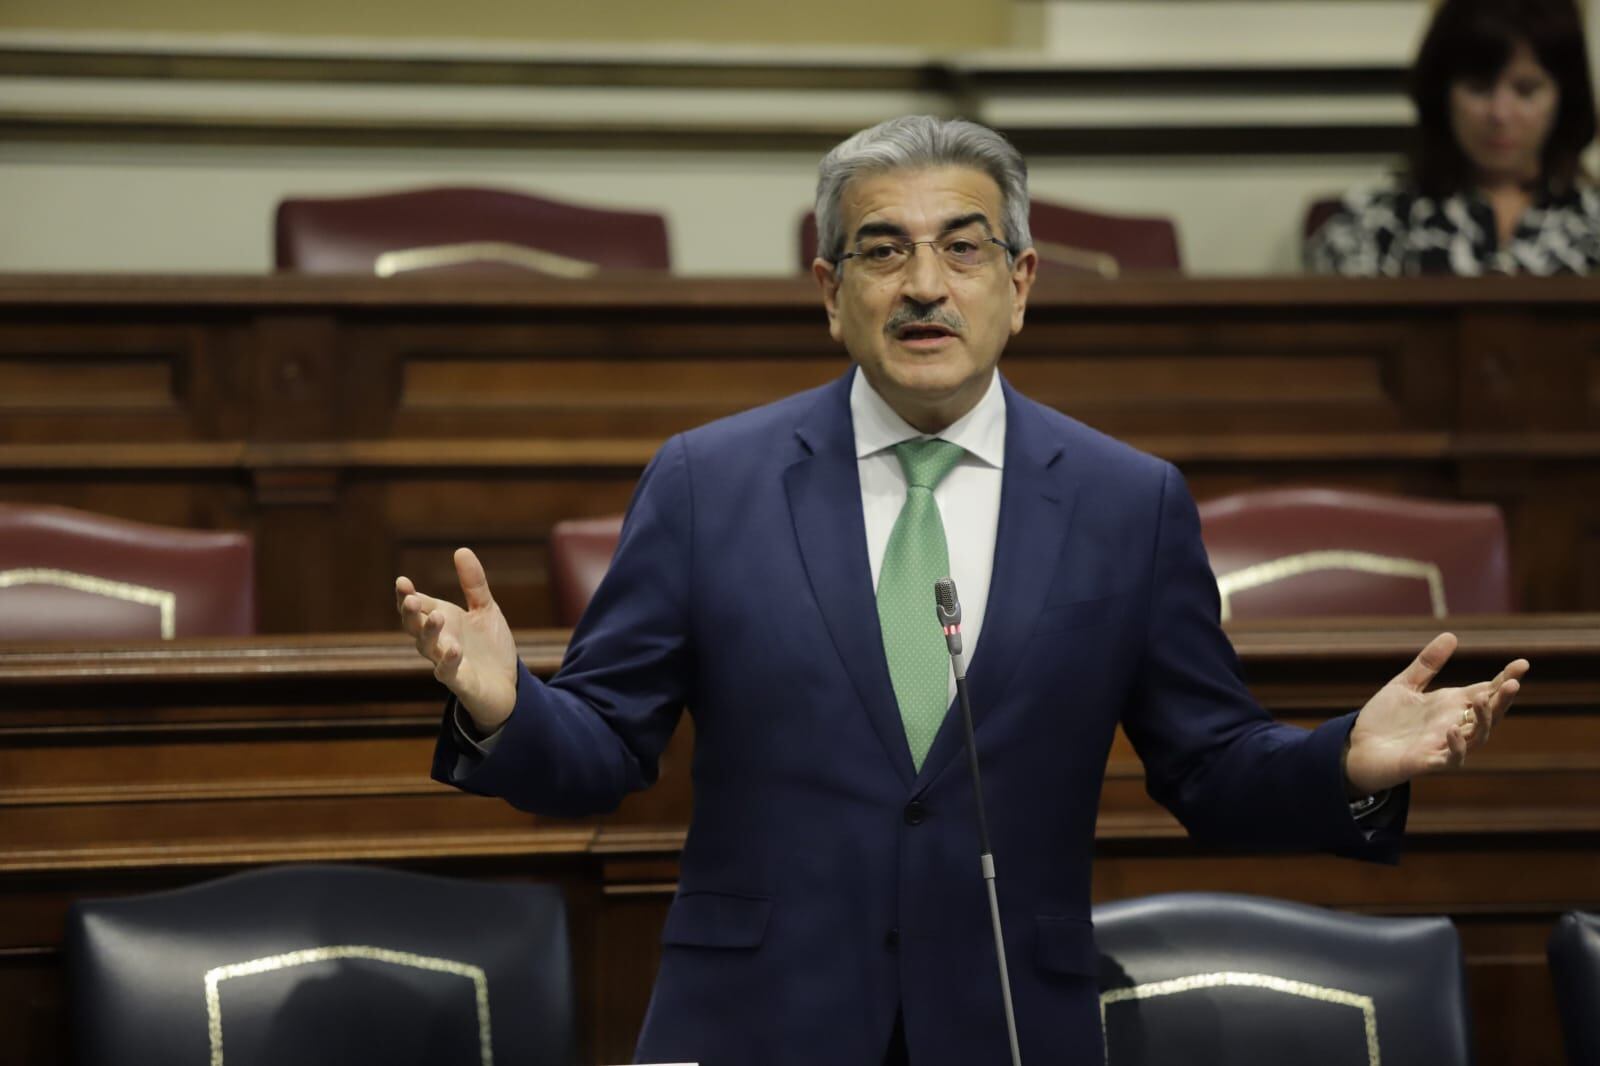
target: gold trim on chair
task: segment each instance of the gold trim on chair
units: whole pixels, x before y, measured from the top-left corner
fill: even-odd
[[[1427,581],[1433,617],[1444,618],[1447,610],[1442,571],[1434,563],[1349,550],[1320,550],[1291,555],[1245,567],[1216,578],[1221,599],[1221,620],[1231,620],[1231,595],[1315,571],[1343,569],[1372,574],[1419,579]]]
[[[278,971],[306,964],[343,959],[360,959],[403,966],[468,978],[474,984],[481,1066],[493,1066],[487,975],[481,968],[456,961],[363,945],[340,945],[305,949],[213,968],[204,975],[212,1066],[224,1066],[222,1023],[219,985],[223,980]]]
[[[1035,239],[1032,245],[1043,260],[1056,262],[1075,268],[1099,274],[1102,278],[1115,279],[1120,275],[1120,265],[1117,259],[1110,254],[1056,242]]]
[[[572,279],[586,279],[598,273],[599,267],[595,264],[544,250],[506,242],[483,241],[395,250],[379,254],[375,264],[375,273],[381,277],[390,277],[402,273],[425,269],[462,265],[474,262],[490,262],[514,266],[545,274]]]
[[[48,585],[157,608],[158,612],[161,640],[172,640],[175,635],[176,594],[171,591],[50,568],[18,568],[0,572],[0,589],[29,585]]]
[[[1368,1066],[1380,1066],[1380,1058],[1375,1005],[1371,997],[1333,988],[1251,972],[1225,971],[1201,974],[1109,990],[1100,995],[1100,1009],[1103,1035],[1106,1031],[1106,1008],[1108,1004],[1149,999],[1203,989],[1226,987],[1254,988],[1359,1009],[1362,1014],[1367,1051]]]

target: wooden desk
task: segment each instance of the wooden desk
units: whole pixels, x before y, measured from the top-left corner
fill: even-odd
[[[480,548],[507,614],[525,626],[553,623],[544,545],[557,519],[621,511],[644,462],[669,434],[832,379],[847,363],[829,337],[815,287],[807,280],[718,281],[613,276],[591,281],[249,277],[182,278],[0,276],[0,498],[58,502],[171,525],[247,529],[257,536],[260,622],[263,632],[322,632],[387,628],[392,576],[407,572],[425,588],[450,587],[449,549],[464,542]],[[1087,281],[1035,290],[1025,330],[1011,343],[1003,368],[1024,392],[1182,465],[1198,498],[1265,483],[1316,482],[1498,503],[1507,514],[1523,610],[1600,610],[1600,282],[1588,279],[1216,280],[1172,278]]]
[[[37,1066],[66,1061],[60,945],[64,910],[73,899],[170,888],[258,864],[309,860],[383,863],[467,877],[548,879],[562,884],[571,906],[586,1059],[625,1062],[646,1002],[689,810],[688,731],[668,750],[659,784],[605,819],[540,819],[432,784],[426,777],[443,691],[401,636],[379,634],[72,648],[0,647],[0,1003],[0,1063]],[[1406,860],[1396,869],[1313,856],[1239,855],[1200,851],[1143,792],[1140,767],[1124,740],[1113,751],[1098,830],[1095,896],[1099,901],[1188,888],[1252,892],[1379,914],[1448,914],[1457,922],[1465,943],[1482,1063],[1559,1063],[1554,1006],[1544,964],[1543,941],[1562,910],[1600,905],[1600,615],[1455,620],[1463,646],[1442,680],[1453,684],[1488,676],[1517,654],[1535,663],[1513,718],[1463,773],[1418,783]],[[1279,717],[1308,724],[1355,707],[1405,664],[1436,630],[1431,622],[1232,628],[1254,691]],[[535,672],[551,672],[563,649],[564,633],[524,632],[522,653]]]

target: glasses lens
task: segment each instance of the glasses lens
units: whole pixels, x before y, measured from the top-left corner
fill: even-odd
[[[982,267],[997,247],[977,235],[954,235],[941,241],[938,247],[944,261],[952,268],[969,271]]]
[[[857,247],[857,258],[861,265],[871,271],[881,273],[893,273],[903,268],[910,255],[910,249],[902,242],[891,239],[877,239],[864,242]]]

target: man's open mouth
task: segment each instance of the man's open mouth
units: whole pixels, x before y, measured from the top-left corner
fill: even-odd
[[[953,336],[955,332],[943,326],[932,324],[912,324],[899,328],[895,334],[897,339],[910,341],[923,340],[930,340]]]

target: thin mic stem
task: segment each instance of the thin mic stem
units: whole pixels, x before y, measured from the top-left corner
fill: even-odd
[[[974,735],[974,728],[966,679],[962,677],[957,677],[957,693],[962,715],[969,766],[977,798],[977,816],[981,855],[992,856],[985,809],[982,797],[981,781]]]

